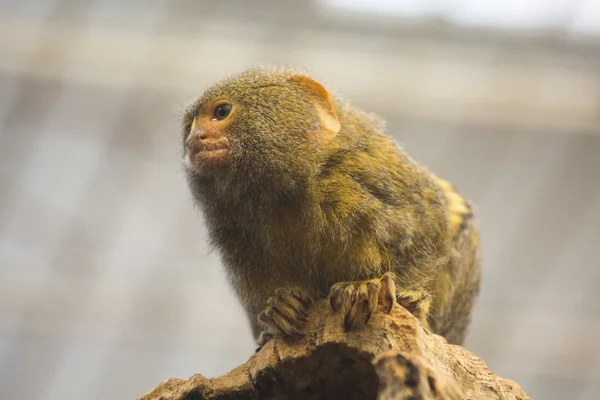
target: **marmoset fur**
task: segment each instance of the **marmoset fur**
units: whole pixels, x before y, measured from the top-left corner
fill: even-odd
[[[310,302],[331,295],[331,307],[344,313],[344,323],[347,329],[367,323],[377,304],[382,285],[393,288],[399,303],[409,309],[432,332],[442,335],[451,343],[461,344],[465,337],[480,279],[478,233],[471,207],[452,186],[413,160],[386,134],[384,125],[378,118],[357,109],[306,74],[295,70],[274,67],[250,69],[227,77],[213,85],[187,109],[182,123],[185,168],[192,195],[205,217],[211,242],[219,251],[231,282],[249,318],[256,339],[263,331],[267,334],[302,335]]]

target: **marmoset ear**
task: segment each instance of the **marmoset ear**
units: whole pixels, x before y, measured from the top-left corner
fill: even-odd
[[[331,101],[329,93],[325,87],[315,80],[305,75],[300,74],[296,74],[290,77],[290,80],[302,88],[305,92],[309,94],[314,101],[315,109],[318,114],[322,128],[329,138],[333,138],[339,132],[341,127],[334,107]]]

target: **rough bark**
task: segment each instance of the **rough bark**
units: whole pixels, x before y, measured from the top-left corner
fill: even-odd
[[[430,333],[404,308],[395,303],[389,315],[380,310],[373,315],[367,326],[344,332],[342,317],[331,310],[328,301],[324,300],[315,304],[309,311],[308,333],[305,337],[293,339],[275,337],[245,363],[222,376],[208,379],[197,374],[187,380],[169,379],[141,397],[140,400],[261,399],[508,399],[529,399],[515,382],[498,377],[490,371],[482,360],[460,346],[447,344],[443,337]]]

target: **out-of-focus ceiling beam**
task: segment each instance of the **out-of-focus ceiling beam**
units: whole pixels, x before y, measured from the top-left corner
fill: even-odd
[[[444,124],[468,125],[497,129],[551,132],[600,133],[600,59],[557,50],[551,46],[528,45],[527,41],[495,41],[486,46],[456,39],[446,41],[437,36],[387,35],[364,35],[347,31],[325,30],[297,26],[281,34],[285,38],[273,39],[278,33],[274,28],[233,20],[219,20],[219,30],[205,30],[192,34],[174,30],[145,33],[118,27],[87,27],[83,31],[75,21],[46,22],[43,27],[26,19],[8,18],[0,21],[0,73],[39,79],[58,79],[73,83],[117,87],[139,87],[191,96],[198,95],[205,85],[225,73],[259,62],[275,62],[308,68],[349,98],[370,110],[412,120]]]

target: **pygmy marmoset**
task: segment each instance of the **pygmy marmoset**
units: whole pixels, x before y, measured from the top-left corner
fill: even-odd
[[[465,337],[480,278],[478,235],[469,204],[449,184],[418,164],[385,135],[383,124],[375,117],[358,110],[337,96],[332,95],[322,84],[301,72],[275,67],[252,69],[227,77],[211,87],[187,109],[183,119],[184,163],[190,189],[206,220],[211,242],[220,252],[230,280],[249,318],[255,338],[262,334],[302,335],[310,301],[331,295],[332,307],[344,313],[345,328],[366,323],[376,308],[381,284],[394,285],[398,302],[410,310],[430,330],[443,336],[451,343],[461,344]]]

